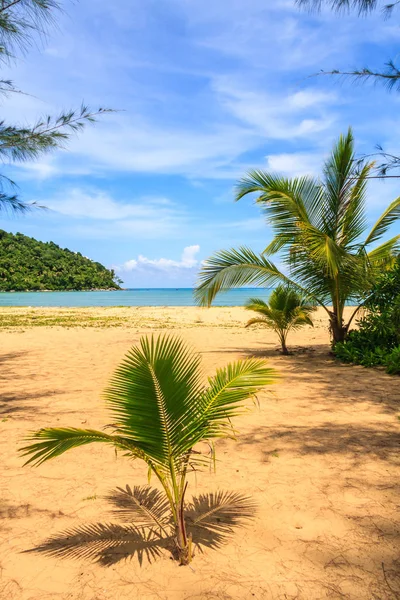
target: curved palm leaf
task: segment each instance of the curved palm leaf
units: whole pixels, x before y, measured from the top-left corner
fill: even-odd
[[[99,431],[87,429],[67,428],[44,428],[30,435],[26,440],[40,440],[33,443],[20,449],[22,456],[31,456],[24,465],[32,464],[37,466],[50,459],[59,456],[68,450],[92,443],[99,442],[110,444],[119,449],[126,451],[136,457],[146,460],[146,455],[133,445],[131,440],[122,437],[109,435]]]
[[[372,228],[365,241],[363,246],[367,246],[379,240],[388,230],[393,223],[400,218],[400,196],[394,200],[382,214]]]
[[[210,257],[204,264],[199,274],[199,283],[194,293],[197,304],[210,306],[214,298],[220,291],[252,284],[265,287],[283,282],[291,285],[304,293],[308,292],[296,282],[289,278],[263,256],[255,254],[252,250],[246,247],[242,247],[237,250],[221,251]]]

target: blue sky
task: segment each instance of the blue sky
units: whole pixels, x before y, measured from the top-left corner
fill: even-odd
[[[69,143],[68,148],[38,161],[7,167],[7,174],[19,183],[21,196],[27,201],[37,201],[52,210],[0,219],[0,229],[18,231],[44,241],[50,240],[117,269],[127,287],[191,287],[201,261],[215,250],[245,244],[262,251],[272,235],[249,198],[234,204],[232,191],[236,180],[251,168],[264,168],[290,175],[317,173],[335,138],[352,124],[359,153],[372,152],[377,142],[389,151],[398,149],[400,95],[375,86],[356,86],[327,77],[308,77],[321,69],[378,66],[398,53],[399,31],[396,17],[385,21],[379,12],[363,19],[326,12],[315,16],[295,8],[293,0],[215,0],[209,3],[198,0],[121,0],[111,3],[105,0],[82,0],[65,4],[58,26],[44,43],[2,73],[30,95],[13,95],[2,104],[3,118],[20,123],[35,121],[38,116],[78,106],[82,100],[94,107],[105,106],[122,110],[104,117]],[[369,215],[371,222],[399,193],[397,180],[370,182]]]

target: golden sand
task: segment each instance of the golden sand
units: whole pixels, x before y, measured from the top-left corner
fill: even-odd
[[[186,308],[0,309],[2,348],[0,352],[1,401],[0,406],[1,497],[0,598],[6,600],[151,600],[254,599],[319,600],[323,599],[388,600],[400,598],[400,577],[398,512],[400,381],[380,370],[337,364],[329,354],[327,319],[322,310],[317,313],[315,329],[308,327],[289,336],[288,343],[295,353],[285,358],[278,353],[275,334],[263,329],[243,329],[249,314],[240,308]],[[257,504],[256,515],[245,527],[235,529],[218,549],[203,548],[190,567],[179,567],[165,550],[156,561],[139,564],[135,556],[117,554],[110,567],[91,560],[66,558],[27,551],[63,530],[88,524],[114,522],[105,495],[115,487],[147,483],[146,465],[119,457],[110,448],[94,445],[71,452],[38,468],[24,467],[16,452],[27,432],[47,425],[98,428],[110,421],[100,393],[127,350],[144,334],[168,329],[180,334],[202,353],[206,375],[228,362],[248,356],[265,356],[283,378],[259,397],[259,405],[234,423],[240,434],[237,441],[217,442],[217,473],[199,472],[190,476],[188,495],[221,489],[249,494]]]

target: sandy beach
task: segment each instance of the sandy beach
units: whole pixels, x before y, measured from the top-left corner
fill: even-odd
[[[399,457],[400,380],[379,370],[338,364],[330,355],[326,315],[321,308],[316,315],[314,328],[307,327],[289,335],[288,344],[294,353],[286,357],[279,355],[275,334],[262,328],[244,329],[249,313],[240,308],[185,308],[0,309],[1,347],[0,447],[1,457],[1,493],[0,598],[15,600],[172,600],[230,599],[319,600],[326,599],[389,600],[400,598]],[[165,550],[151,563],[144,559],[141,566],[128,543],[107,567],[94,557],[74,559],[32,551],[50,536],[84,525],[116,522],[104,497],[117,486],[147,484],[146,466],[114,455],[113,449],[94,445],[68,453],[38,468],[24,467],[17,451],[29,431],[50,425],[100,428],[110,421],[100,393],[126,352],[144,334],[169,330],[179,334],[202,354],[205,375],[212,374],[216,367],[245,356],[264,356],[281,375],[280,381],[258,397],[259,403],[235,422],[239,439],[217,442],[217,472],[198,472],[190,476],[188,495],[220,490],[250,494],[257,506],[254,517],[233,531],[217,549],[205,547],[197,552],[190,567],[179,567]]]

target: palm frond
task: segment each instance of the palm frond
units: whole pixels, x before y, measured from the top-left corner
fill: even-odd
[[[247,359],[228,364],[225,368],[218,369],[214,377],[209,378],[209,387],[205,391],[201,400],[202,423],[200,431],[203,430],[203,439],[208,439],[226,436],[230,426],[229,419],[243,412],[243,402],[261,391],[264,386],[277,382],[278,376],[274,370],[267,367],[264,360],[256,359]]]
[[[319,212],[319,208],[322,197],[322,187],[315,179],[306,176],[292,179],[288,179],[263,171],[252,171],[237,184],[236,201],[251,192],[261,192],[255,202],[260,205],[267,220],[272,226],[281,243],[285,240],[287,244],[297,235],[296,222],[314,224]]]
[[[165,335],[157,337],[141,338],[140,346],[132,348],[114,375],[106,391],[105,396],[118,423],[117,433],[128,438],[161,468],[169,469],[171,460],[178,459],[182,454],[182,431],[190,431],[196,418],[196,400],[202,388],[199,366],[201,356],[191,351],[178,337]]]
[[[213,255],[204,263],[199,275],[199,282],[194,293],[196,301],[199,305],[210,305],[217,294],[224,290],[251,284],[264,287],[282,282],[288,282],[295,286],[297,285],[279,270],[276,266],[261,255],[257,255],[247,247],[242,247],[237,250],[221,251]]]
[[[366,194],[369,174],[374,167],[374,162],[369,162],[362,167],[361,171],[353,182],[349,195],[348,202],[344,205],[339,226],[339,231],[338,242],[343,246],[347,247],[359,239],[366,229]]]
[[[356,161],[354,147],[354,140],[351,128],[349,128],[346,135],[340,135],[332,150],[331,154],[325,162],[323,170],[324,176],[324,230],[333,240],[337,240],[340,235],[343,216],[351,201],[351,197],[354,185],[354,177],[356,174]]]
[[[245,304],[245,309],[260,313],[263,317],[251,319],[246,325],[246,327],[258,323],[262,323],[266,326],[280,333],[285,337],[290,329],[294,329],[306,324],[313,326],[313,323],[310,317],[311,313],[317,309],[312,305],[307,303],[307,299],[295,290],[288,287],[280,285],[271,294],[267,303],[258,298],[252,298]]]
[[[363,246],[367,246],[375,242],[385,235],[388,230],[393,223],[400,218],[400,196],[394,200],[382,214],[372,228],[365,241]]]
[[[24,465],[32,464],[37,466],[50,459],[59,456],[68,450],[92,443],[99,442],[110,444],[117,448],[127,451],[134,456],[146,459],[145,454],[135,447],[131,440],[122,437],[110,435],[96,430],[71,428],[44,428],[31,434],[26,440],[35,442],[23,447],[20,450],[22,456],[31,456]]]
[[[266,320],[268,319],[264,317],[254,317],[246,322],[245,327],[247,328],[253,325],[259,324],[262,325],[269,327],[271,325],[270,321]]]
[[[374,267],[384,267],[394,265],[396,258],[400,251],[400,234],[388,240],[383,243],[369,252],[367,255],[369,263]]]

